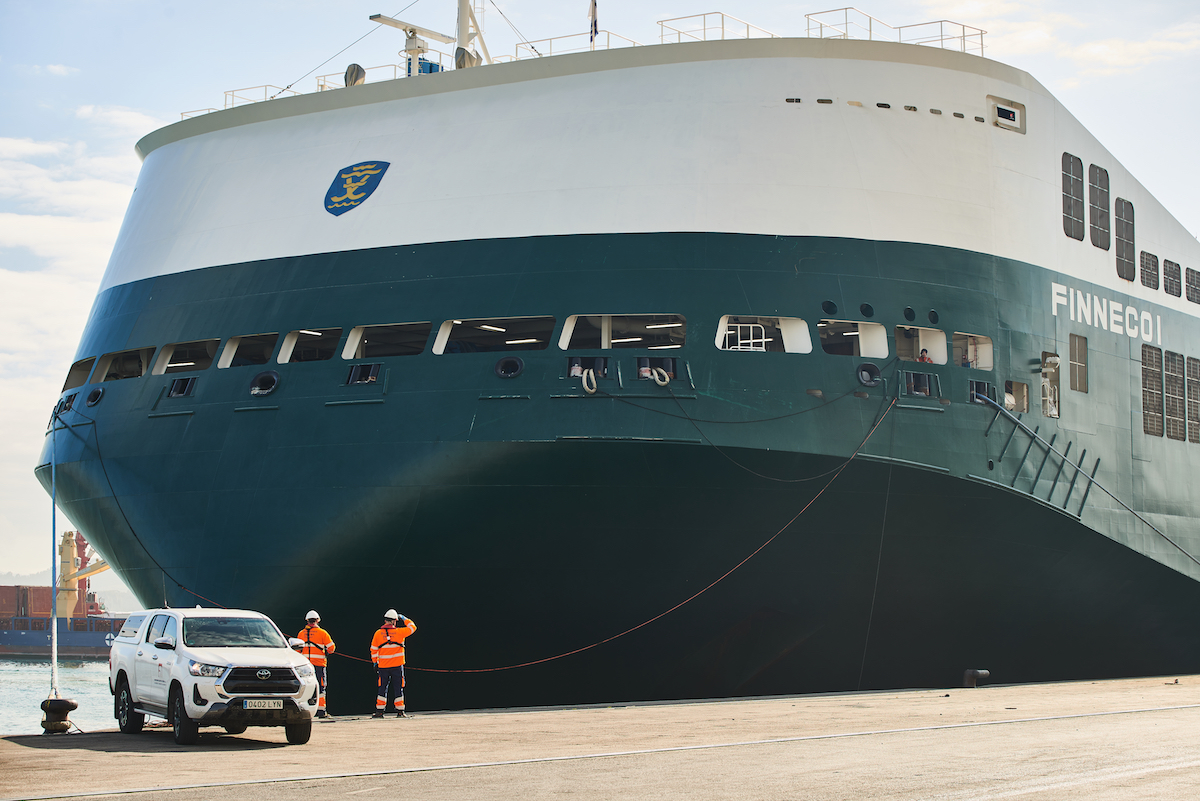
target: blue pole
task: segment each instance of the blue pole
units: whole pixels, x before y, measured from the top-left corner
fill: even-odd
[[[51,652],[51,697],[59,699],[58,672],[58,623],[57,608],[58,582],[57,571],[58,547],[56,528],[56,444],[57,408],[51,418],[52,458],[51,462],[52,472],[52,558],[51,573],[52,613]]]

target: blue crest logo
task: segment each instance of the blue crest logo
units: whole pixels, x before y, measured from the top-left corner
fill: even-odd
[[[376,189],[390,164],[382,161],[371,161],[356,164],[339,170],[325,197],[325,207],[328,212],[336,216],[346,213],[364,202]]]

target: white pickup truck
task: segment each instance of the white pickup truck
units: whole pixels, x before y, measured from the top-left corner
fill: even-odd
[[[267,616],[251,611],[201,608],[156,609],[131,615],[111,644],[109,687],[114,696],[114,715],[123,733],[139,733],[147,714],[170,720],[176,744],[195,744],[201,726],[221,726],[230,734],[240,734],[250,726],[284,726],[288,743],[303,744],[309,740],[317,701],[317,683],[313,666],[293,649],[300,641],[290,641]]]

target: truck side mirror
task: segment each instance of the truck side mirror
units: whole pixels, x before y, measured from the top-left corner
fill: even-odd
[[[176,648],[176,638],[164,636],[155,639],[153,643],[156,649],[173,650]]]
[[[288,639],[289,648],[290,647],[297,652],[301,651],[304,646],[304,641],[293,637]]]

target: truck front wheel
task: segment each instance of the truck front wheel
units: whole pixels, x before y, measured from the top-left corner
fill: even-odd
[[[177,687],[172,693],[170,708],[171,720],[175,743],[181,745],[191,745],[197,743],[199,736],[199,727],[197,723],[191,720],[187,713],[183,693]]]
[[[312,726],[312,721],[308,720],[300,723],[289,724],[285,724],[285,732],[288,744],[304,744],[308,742],[311,736]]]
[[[139,733],[143,728],[145,716],[135,710],[131,692],[126,680],[122,679],[118,685],[114,705],[114,717],[118,720],[119,729],[122,733],[131,734]]]

